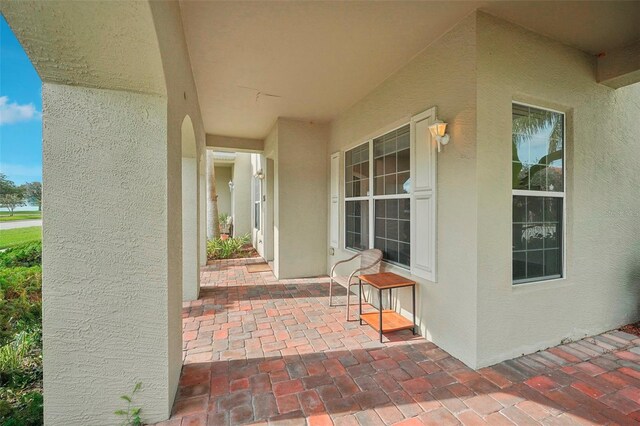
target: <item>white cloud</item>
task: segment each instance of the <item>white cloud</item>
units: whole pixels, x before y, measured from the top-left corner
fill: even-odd
[[[0,125],[11,124],[19,122],[34,120],[41,120],[42,113],[36,110],[35,106],[32,103],[21,105],[14,102],[10,104],[8,96],[0,96]]]

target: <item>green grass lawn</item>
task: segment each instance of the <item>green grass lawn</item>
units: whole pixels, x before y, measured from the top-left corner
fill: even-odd
[[[16,229],[0,230],[0,249],[2,249],[28,242],[37,241],[41,240],[42,227],[38,226],[33,227],[17,228]]]
[[[41,212],[37,211],[24,211],[14,212],[14,216],[10,216],[10,212],[2,211],[0,214],[0,222],[4,222],[22,220],[33,220],[42,218]]]

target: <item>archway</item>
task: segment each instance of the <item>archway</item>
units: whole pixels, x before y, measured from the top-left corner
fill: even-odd
[[[199,207],[198,196],[198,164],[196,150],[195,134],[190,116],[186,115],[181,126],[182,144],[182,232],[183,301],[196,300],[199,295],[199,276],[198,219],[198,211]]]

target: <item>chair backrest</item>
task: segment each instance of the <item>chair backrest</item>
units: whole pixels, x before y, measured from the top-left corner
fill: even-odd
[[[383,255],[382,251],[378,249],[369,249],[361,252],[360,261],[360,267],[362,268],[371,265],[371,267],[361,271],[360,274],[372,274],[380,272],[381,262]]]

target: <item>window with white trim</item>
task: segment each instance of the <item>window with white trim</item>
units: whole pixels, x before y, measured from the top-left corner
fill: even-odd
[[[410,220],[411,204],[410,184],[411,158],[410,124],[401,127],[349,150],[345,154],[345,247],[357,250],[362,250],[374,247],[383,251],[384,261],[404,267],[410,267],[411,251],[411,224]]]
[[[512,183],[513,205],[512,227],[513,231],[512,254],[512,272],[513,284],[532,282],[560,278],[564,276],[564,246],[565,176],[564,169],[565,117],[563,113],[517,103],[512,103]]]

